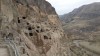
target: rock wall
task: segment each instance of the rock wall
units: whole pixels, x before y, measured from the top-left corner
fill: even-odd
[[[0,39],[3,40],[8,39],[14,42],[18,49],[18,51],[20,55],[21,56],[26,56],[24,55],[29,56],[61,56],[60,53],[62,53],[61,50],[61,44],[60,40],[63,36],[64,37],[63,31],[61,27],[61,24],[58,18],[58,16],[55,11],[55,10],[47,1],[43,0],[0,0]]]

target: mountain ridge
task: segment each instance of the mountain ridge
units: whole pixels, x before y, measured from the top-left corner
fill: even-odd
[[[83,17],[85,16],[86,17],[87,16],[88,18],[88,14],[89,15],[92,17],[92,14],[94,18],[95,17],[100,16],[99,11],[100,13],[100,7],[99,9],[100,3],[100,2],[96,2],[94,3],[93,3],[81,6],[81,7],[75,9],[71,12],[70,12],[67,14],[65,14],[61,16],[59,16],[62,21],[66,21],[66,22],[74,19],[71,17],[73,17],[77,16],[78,18],[78,16]],[[96,7],[96,8],[95,9],[95,7]],[[92,10],[92,8],[93,8],[93,9]],[[90,13],[91,14],[89,14],[89,13]],[[95,15],[95,16],[94,17],[94,15]],[[87,14],[87,15],[86,15],[86,14]]]
[[[96,3],[98,2],[90,4],[87,5],[84,5],[76,9],[75,9],[71,12],[62,16],[59,16],[61,21],[62,21],[63,25],[63,28],[65,32],[65,35],[68,37],[66,37],[68,40],[70,44],[69,45],[70,51],[72,55],[73,56],[100,56],[100,52],[97,50],[100,50],[99,48],[100,46],[100,2]],[[89,54],[88,52],[89,50]]]

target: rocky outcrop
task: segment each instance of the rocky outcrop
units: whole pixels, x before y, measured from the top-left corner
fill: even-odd
[[[63,30],[62,30],[60,21],[58,20],[58,16],[55,11],[55,10],[51,5],[51,4],[44,0],[0,0],[0,40],[3,40],[3,42],[7,42],[8,41],[9,43],[5,45],[9,45],[10,42],[12,46],[13,45],[17,47],[14,48],[17,49],[15,48],[19,49],[16,51],[16,50],[13,52],[19,52],[19,55],[22,56],[61,56],[61,44],[60,40],[63,36],[64,38]]]

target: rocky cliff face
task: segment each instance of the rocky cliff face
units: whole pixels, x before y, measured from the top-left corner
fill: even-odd
[[[16,55],[25,56],[61,56],[61,44],[60,40],[63,36],[64,38],[62,27],[61,29],[61,24],[59,20],[58,21],[58,16],[55,11],[55,10],[51,5],[51,4],[44,0],[0,0],[0,40],[2,40],[1,43],[5,43],[6,44],[5,45],[9,45],[11,44],[15,46],[14,48],[9,48],[13,50],[12,52],[17,53],[12,55],[12,56]],[[18,49],[14,51],[13,49],[17,49],[16,48]],[[6,43],[7,41],[9,43],[7,44]],[[15,44],[12,44],[13,43]]]

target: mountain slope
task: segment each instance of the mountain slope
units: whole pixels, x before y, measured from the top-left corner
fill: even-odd
[[[60,16],[60,19],[63,23],[63,28],[65,31],[66,36],[67,34],[68,43],[65,45],[69,44],[69,49],[70,49],[69,51],[71,52],[69,52],[71,56],[100,56],[100,51],[97,50],[100,50],[99,46],[100,48],[100,2],[95,2],[97,3],[87,4],[89,5],[84,5],[78,8],[67,14]]]
[[[60,16],[61,20],[65,21],[66,23],[69,19],[71,21],[75,18],[82,17],[79,19],[91,19],[96,18],[100,16],[100,10],[99,6],[100,8],[100,3],[98,2],[97,2],[90,4],[81,6],[81,7],[75,9],[71,12],[67,14],[63,15]]]
[[[100,31],[99,27],[100,29],[100,21],[99,23],[100,19],[100,3],[98,2],[90,4],[87,5],[84,5],[76,9],[69,13],[64,15],[61,17],[60,17],[63,23],[64,21],[65,23],[63,27],[66,31],[66,32],[70,31],[71,32],[72,31],[73,33],[73,31],[78,33],[81,32],[81,34],[86,33],[92,32],[90,33],[95,32],[99,32]]]

